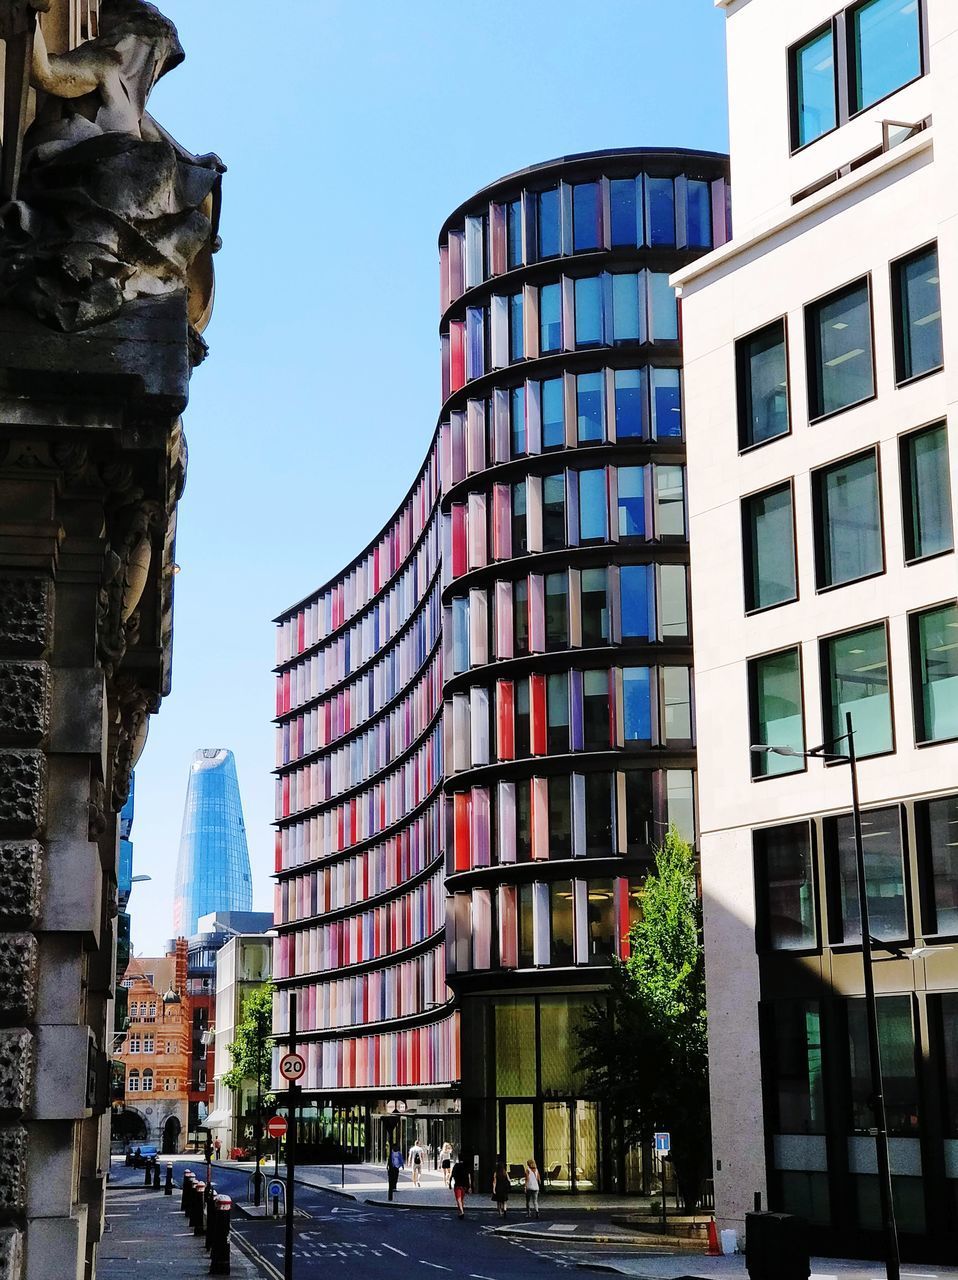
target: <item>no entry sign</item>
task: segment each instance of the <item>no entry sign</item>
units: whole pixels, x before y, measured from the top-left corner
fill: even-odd
[[[269,1119],[266,1126],[267,1133],[271,1138],[278,1139],[286,1135],[288,1126],[286,1119],[280,1116],[276,1116]]]

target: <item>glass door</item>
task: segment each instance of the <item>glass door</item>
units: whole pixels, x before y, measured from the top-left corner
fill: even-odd
[[[525,1164],[535,1154],[534,1139],[534,1105],[530,1102],[510,1103],[500,1103],[500,1149],[511,1177],[514,1182],[523,1176]]]
[[[570,1103],[546,1100],[543,1104],[543,1174],[545,1185],[555,1189],[568,1190],[573,1189],[572,1123]]]

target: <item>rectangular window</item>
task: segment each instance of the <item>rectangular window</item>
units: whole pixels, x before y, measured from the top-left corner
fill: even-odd
[[[515,749],[517,758],[528,757],[531,753],[530,691],[528,677],[519,677],[515,683]],[[528,783],[517,783],[517,814],[519,802],[519,792],[524,786],[527,790]]]
[[[547,649],[568,649],[569,641],[568,610],[568,576],[567,572],[545,574],[545,633]]]
[[[574,964],[574,908],[573,887],[571,881],[558,881],[550,884],[551,938],[551,966],[570,966]]]
[[[692,770],[680,770],[670,769],[665,771],[666,785],[666,822],[675,825],[681,837],[691,844],[695,841],[694,800],[694,776]]]
[[[589,277],[575,280],[574,285],[575,320],[576,347],[599,346],[604,341],[602,297],[602,277]]]
[[[605,568],[582,569],[580,583],[581,607],[581,642],[584,647],[592,647],[607,644],[609,640],[609,619],[607,585],[608,572]]]
[[[649,272],[651,310],[652,314],[651,327],[653,341],[677,342],[678,338],[678,318],[676,294],[669,282],[669,273]]]
[[[549,858],[568,858],[572,856],[571,779],[567,776],[552,776],[548,781]]]
[[[809,406],[809,417],[813,421],[867,400],[875,394],[869,285],[866,278],[805,308]]]
[[[810,143],[836,127],[837,119],[836,66],[833,31],[830,24],[792,50],[790,56],[790,89],[792,104],[792,147],[796,149]]]
[[[644,415],[645,399],[644,387],[646,374],[642,368],[629,370],[616,370],[614,374],[614,388],[616,435],[617,440],[640,439],[645,435]]]
[[[663,714],[664,744],[673,746],[692,742],[692,715],[691,672],[688,667],[678,666],[665,666],[660,669],[661,690]]]
[[[637,274],[627,274],[617,273],[612,275],[613,335],[613,345],[633,344],[641,341],[641,332],[639,298],[639,278]]]
[[[800,650],[794,648],[751,660],[748,665],[748,677],[750,701],[750,737],[753,744],[793,748],[796,752],[805,750]],[[803,771],[804,759],[775,754],[752,752],[751,756],[752,778],[761,778]]]
[[[742,450],[788,433],[789,429],[788,378],[785,322],[783,318],[738,341],[735,349],[737,373],[739,442]]]
[[[565,447],[564,394],[562,377],[544,380],[540,385],[541,397],[541,414],[542,448],[546,450]]]
[[[744,499],[742,504],[746,611],[751,612],[796,599],[797,593],[793,516],[792,483],[788,483]]]
[[[627,853],[631,856],[639,856],[649,853],[652,847],[654,829],[652,771],[647,769],[630,769],[625,775],[626,841]]]
[[[453,639],[453,670],[456,674],[469,670],[469,598],[459,598],[452,601]]]
[[[920,743],[949,740],[958,737],[958,608],[954,603],[932,610],[910,616],[911,651],[916,741]]]
[[[565,481],[564,472],[543,477],[542,493],[543,550],[548,551],[566,547],[565,494]]]
[[[561,243],[560,230],[560,210],[558,189],[554,188],[539,193],[537,202],[538,206],[538,256],[540,260],[559,255]]]
[[[648,747],[652,740],[651,717],[650,674],[648,667],[625,667],[623,671],[623,696],[624,738],[626,746],[635,746]]]
[[[657,589],[658,640],[687,639],[689,635],[688,596],[687,568],[683,565],[662,565],[657,567],[658,591]]]
[[[890,1135],[915,1136],[919,1128],[919,1100],[915,1056],[912,1001],[911,995],[890,995],[877,997],[878,1026],[882,1081],[888,1131]],[[847,1008],[852,1111],[852,1130],[857,1133],[874,1132],[875,1118],[872,1103],[873,1093],[867,1030],[867,1011],[864,999],[848,999]]]
[[[819,590],[883,572],[884,568],[877,455],[873,449],[864,454],[812,473],[812,483],[815,518],[817,584]]]
[[[603,468],[578,471],[579,500],[579,517],[580,539],[584,542],[608,539],[606,470]]]
[[[646,177],[646,184],[648,211],[649,245],[654,246],[674,246],[676,241],[675,227],[674,184],[672,178]]]
[[[518,967],[523,968],[531,968],[534,964],[534,886],[530,884],[523,884],[518,887]],[[531,1073],[534,1080],[534,1069]]]
[[[562,313],[561,284],[555,283],[541,287],[539,297],[540,351],[542,355],[560,351],[562,347]]]
[[[525,354],[524,347],[523,312],[523,294],[519,292],[509,297],[509,325],[510,361],[514,362],[523,359]]]
[[[682,466],[664,465],[655,465],[653,469],[654,479],[654,517],[655,537],[660,540],[670,539],[686,540],[684,472]]]
[[[611,880],[589,881],[587,898],[588,904],[588,928],[589,950],[588,961],[590,965],[603,966],[609,965],[616,952],[616,936],[613,889]]]
[[[628,246],[633,247],[642,243],[641,226],[641,207],[637,195],[641,190],[641,179],[613,179],[610,183],[611,221],[611,237],[612,247]]]
[[[943,355],[939,270],[937,244],[892,264],[897,382],[901,383],[943,367]]]
[[[822,1064],[822,1039],[820,1005],[817,1000],[777,1000],[767,1008],[766,1020],[767,1076],[772,1085],[774,1114],[773,1125],[776,1134],[822,1134],[826,1132],[825,1091]]]
[[[511,389],[509,394],[510,400],[510,421],[512,456],[516,457],[524,455],[528,452],[528,442],[525,407],[525,387],[521,385]]]
[[[611,745],[610,732],[609,681],[608,673],[603,669],[583,672],[583,705],[584,749],[589,750],[609,750]]]
[[[809,950],[817,947],[813,853],[810,826],[806,821],[757,831],[753,834],[761,947],[773,950]]]
[[[619,571],[621,602],[621,625],[623,642],[649,641],[652,631],[651,624],[653,616],[652,600],[650,588],[652,568],[647,565],[622,565]]]
[[[507,266],[510,270],[523,265],[524,258],[522,224],[522,203],[520,199],[507,204]]]
[[[603,441],[605,437],[605,394],[604,375],[601,371],[576,375],[577,434],[579,444],[596,443]]]
[[[595,182],[574,185],[572,189],[573,224],[573,246],[575,252],[599,249],[599,185]]]
[[[567,671],[562,673],[549,675],[547,681],[547,731],[548,753],[552,755],[569,752],[569,683]]]
[[[518,657],[527,655],[529,651],[528,583],[528,579],[523,578],[515,581],[512,585],[513,599],[514,655]]]
[[[822,641],[823,720],[831,740],[836,740],[846,733],[845,714],[851,712],[857,754],[860,758],[884,753],[893,750],[893,737],[886,627],[882,624]]]
[[[689,179],[686,184],[687,200],[687,243],[690,248],[710,248],[712,244],[711,186],[707,181]]]
[[[652,384],[652,414],[653,436],[656,440],[671,439],[680,439],[683,433],[681,411],[680,370],[670,368],[653,368],[651,372]]]
[[[865,867],[865,876],[870,934],[881,942],[895,941],[908,936],[904,879],[901,812],[899,806],[888,807],[863,811],[861,819]],[[830,877],[836,891],[830,895],[833,906],[830,922],[830,933],[834,942],[861,944],[861,925],[853,818],[848,814],[825,819],[824,830]]]
[[[921,882],[923,887],[922,918],[924,934],[958,934],[958,794],[916,804],[916,823]],[[954,1119],[958,1126],[958,1111]]]
[[[522,480],[512,485],[512,550],[514,556],[525,555],[528,550],[527,519],[527,496],[526,481]]]
[[[908,562],[953,549],[953,537],[947,432],[944,423],[901,437],[900,452],[905,555]]]
[[[920,8],[919,0],[866,0],[852,10],[849,35],[852,56],[850,62],[852,73],[852,111],[859,111],[882,99],[922,75]]]
[[[613,852],[612,773],[590,773],[585,776],[585,816],[586,856],[609,857]]]

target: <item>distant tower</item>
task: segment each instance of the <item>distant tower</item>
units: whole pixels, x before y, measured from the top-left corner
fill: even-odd
[[[195,752],[191,765],[177,863],[174,905],[174,935],[189,936],[196,932],[198,917],[214,911],[249,911],[252,905],[251,874],[245,828],[233,752],[225,749],[203,749]]]

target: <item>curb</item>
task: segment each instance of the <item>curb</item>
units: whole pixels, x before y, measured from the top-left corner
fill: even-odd
[[[283,1280],[281,1273],[248,1242],[239,1232],[231,1235],[231,1243],[251,1261],[262,1270],[269,1280]]]
[[[496,1234],[513,1238],[557,1241],[562,1240],[579,1243],[619,1244],[632,1247],[645,1245],[651,1248],[664,1249],[674,1245],[674,1240],[661,1237],[653,1237],[642,1235],[616,1235],[559,1233],[539,1230],[526,1230],[522,1228],[501,1227],[496,1229]]]

